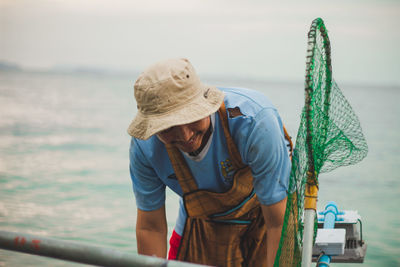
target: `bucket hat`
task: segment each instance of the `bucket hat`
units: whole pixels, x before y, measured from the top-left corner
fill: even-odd
[[[205,85],[201,82],[189,60],[184,58],[180,58],[161,61],[149,67],[139,76],[134,85],[134,94],[137,105],[137,114],[129,126],[128,133],[133,137],[144,140],[161,131],[169,128],[173,126],[191,123],[207,117],[218,110],[224,98],[224,93],[215,87]]]

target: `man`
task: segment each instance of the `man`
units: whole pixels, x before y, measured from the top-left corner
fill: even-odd
[[[128,130],[132,138],[130,150],[130,171],[138,209],[136,230],[138,253],[166,257],[167,249],[167,228],[165,210],[165,191],[166,185],[182,197],[178,219],[170,243],[169,259],[174,259],[218,266],[272,266],[279,244],[285,211],[288,180],[291,166],[288,147],[290,142],[277,111],[265,96],[255,91],[244,89],[218,88],[202,84],[189,61],[185,59],[171,59],[154,64],[142,73],[135,83],[134,90],[138,111]]]

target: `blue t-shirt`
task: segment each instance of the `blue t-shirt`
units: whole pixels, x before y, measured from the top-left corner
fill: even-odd
[[[224,100],[226,109],[238,107],[243,115],[232,118],[228,116],[228,121],[230,133],[238,149],[244,164],[249,165],[254,178],[253,183],[256,194],[261,204],[268,205],[278,202],[286,197],[291,164],[288,153],[288,143],[285,139],[281,119],[276,109],[264,95],[256,91],[246,89],[218,88],[226,93]],[[158,209],[165,203],[165,190],[166,186],[182,197],[182,190],[176,178],[164,144],[155,135],[147,140],[139,140],[132,137],[130,149],[130,172],[138,209],[147,211]],[[184,156],[199,189],[204,189],[216,192],[225,192],[231,187],[233,175],[225,138],[219,116],[215,115],[213,119],[213,131],[207,152],[200,160],[195,160],[184,153]],[[178,234],[182,235],[186,214],[181,200],[179,214],[175,229]]]

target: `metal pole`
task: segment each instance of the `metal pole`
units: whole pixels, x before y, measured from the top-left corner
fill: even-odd
[[[313,238],[314,234],[314,221],[316,213],[317,212],[313,209],[306,209],[304,215],[304,226],[303,243],[302,258],[302,262],[301,266],[304,267],[311,267],[312,257]]]
[[[304,209],[304,228],[303,239],[302,258],[302,262],[301,267],[310,267],[312,260],[312,254],[314,231],[314,225],[316,213],[317,202],[318,192],[318,188],[316,179],[317,175],[315,172],[307,172],[308,177],[307,182],[305,190]]]
[[[68,241],[46,238],[28,234],[4,231],[0,231],[0,249],[4,249],[31,254],[49,257],[69,261],[99,266],[120,267],[143,267],[147,266],[152,267],[162,267],[205,266],[177,261],[170,261],[160,258],[133,254],[119,251],[114,249]]]

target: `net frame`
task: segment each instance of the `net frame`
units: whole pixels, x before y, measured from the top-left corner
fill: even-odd
[[[318,175],[322,172],[328,172],[338,167],[354,164],[362,160],[368,154],[368,147],[360,125],[359,120],[346,99],[332,77],[331,54],[331,48],[325,24],[321,18],[316,18],[312,23],[308,34],[306,60],[305,91],[305,101],[301,116],[300,124],[293,153],[287,202],[279,249],[276,255],[274,266],[310,266],[312,247],[316,235],[317,223],[315,214],[318,195]]]
[[[304,109],[306,120],[306,141],[308,166],[307,177],[304,196],[304,226],[302,250],[302,266],[310,266],[312,257],[312,248],[314,241],[317,226],[316,221],[316,212],[319,186],[318,179],[319,172],[323,164],[321,157],[315,158],[316,154],[314,148],[319,144],[325,144],[329,119],[330,99],[332,80],[331,51],[330,43],[326,28],[322,19],[318,18],[312,22],[308,36],[308,44],[306,62],[305,89],[305,104]],[[314,119],[319,119],[315,117],[314,102],[316,100],[315,93],[320,91],[320,89],[324,89],[323,104],[323,114],[326,119],[322,120],[321,130],[321,134],[318,141],[314,139]]]
[[[324,108],[323,113],[329,117],[330,97],[332,85],[331,47],[330,42],[324,22],[321,18],[316,18],[312,23],[308,35],[308,44],[306,60],[305,91],[305,104],[306,126],[306,140],[309,165],[307,184],[313,185],[314,184],[318,186],[318,174],[323,164],[315,164],[316,160],[314,157],[315,153],[313,147],[314,143],[313,136],[314,129],[312,123],[314,119],[313,101],[315,101],[314,93],[316,88],[325,87]],[[319,49],[318,42],[319,40],[323,45],[323,50],[320,54],[324,57],[322,61],[315,61],[316,50]],[[323,120],[322,132],[327,132],[327,124],[328,120]],[[323,72],[318,71],[321,67],[325,70]],[[326,140],[326,134],[321,136]],[[314,75],[316,73],[319,75]]]
[[[330,43],[325,24],[321,18],[317,18],[313,20],[308,33],[306,63],[305,86],[305,101],[302,116],[305,116],[305,124],[300,126],[296,143],[296,147],[293,154],[293,163],[291,172],[291,176],[302,176],[301,173],[306,172],[306,179],[302,179],[290,186],[285,215],[281,238],[278,251],[275,260],[274,266],[300,266],[302,257],[301,255],[304,248],[303,243],[303,232],[305,221],[303,224],[305,209],[312,209],[315,213],[318,194],[318,174],[322,164],[319,159],[314,158],[314,151],[313,126],[314,114],[313,105],[315,89],[325,86],[324,105],[324,114],[329,115],[331,86],[332,82],[331,50]],[[296,162],[301,156],[298,155],[297,142],[301,133],[302,126],[306,128],[306,138],[305,138],[307,157],[307,162]],[[324,56],[322,61],[314,60],[317,52]],[[314,234],[315,237],[317,223],[314,220],[308,223],[313,224]],[[290,246],[284,243],[284,239],[292,239]],[[307,164],[308,170],[302,170],[302,164]],[[322,42],[322,54],[320,49],[318,42]],[[326,133],[327,122],[322,127]],[[323,75],[321,75],[320,68],[324,68]],[[311,261],[311,250],[310,252],[310,263]]]

